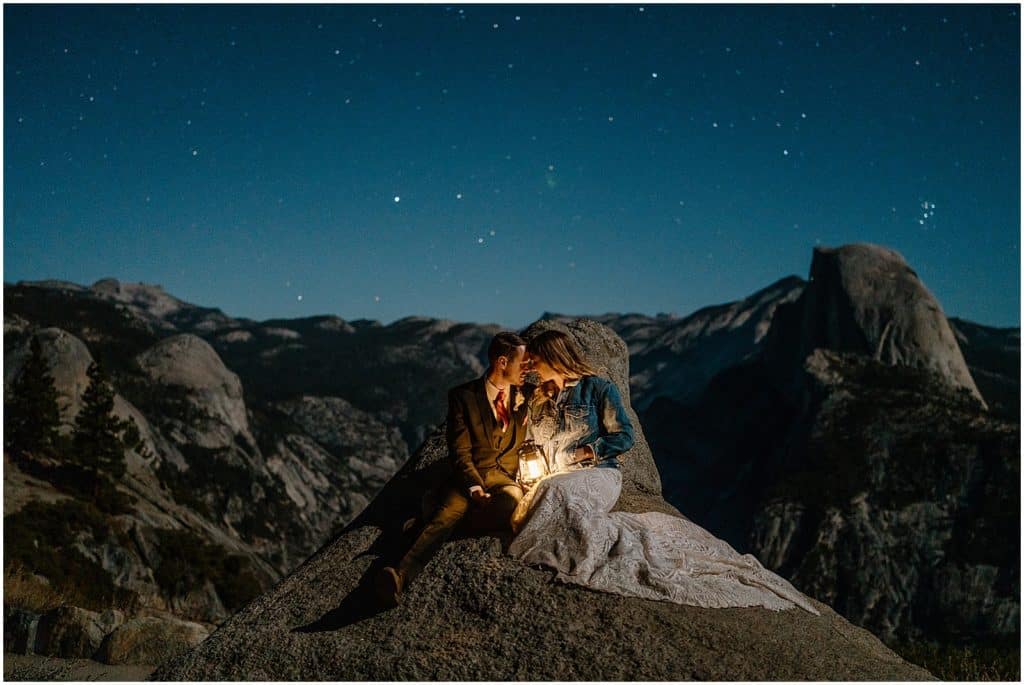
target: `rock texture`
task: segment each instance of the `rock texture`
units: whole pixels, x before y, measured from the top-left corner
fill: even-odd
[[[180,428],[192,442],[206,448],[215,448],[230,445],[238,435],[254,443],[249,427],[240,379],[225,366],[215,351],[207,342],[192,334],[181,334],[164,339],[137,357],[138,365],[157,388],[157,392],[180,391],[183,399],[194,411],[188,414],[187,420],[181,422]]]
[[[27,654],[34,650],[40,615],[34,611],[12,606],[4,606],[4,653]]]
[[[183,301],[167,293],[161,286],[142,283],[124,283],[112,278],[106,278],[95,283],[87,290],[93,295],[103,300],[114,303],[138,318],[144,321],[155,330],[172,331],[183,330],[211,330],[233,324],[235,320],[228,317],[217,309],[200,307]]]
[[[87,346],[75,336],[58,328],[50,327],[36,331],[44,357],[50,369],[58,395],[58,403],[61,407],[62,428],[64,432],[69,432],[81,406],[81,397],[88,385],[87,369],[94,360]],[[5,391],[10,388],[17,379],[30,351],[28,345],[14,347],[8,352],[4,367],[4,383]]]
[[[5,654],[3,660],[3,673],[5,681],[47,681],[51,682],[62,681],[106,681],[129,682],[145,680],[153,670],[153,666],[147,665],[109,666],[89,659],[67,659],[29,655]]]
[[[887,365],[930,369],[954,388],[963,388],[979,401],[983,400],[969,372],[955,337],[939,303],[900,254],[890,249],[870,244],[853,244],[835,248],[815,247],[810,272],[810,283],[801,296],[798,345],[770,351],[778,358],[787,358],[792,366],[794,353],[797,364],[817,348],[861,354]]]
[[[101,662],[114,665],[131,664],[153,665],[181,655],[197,645],[208,636],[209,632],[203,625],[170,618],[149,616],[137,618],[121,625],[106,636],[95,657]]]
[[[99,647],[107,630],[114,627],[108,623],[111,617],[102,616],[98,613],[71,606],[62,606],[47,612],[39,619],[34,650],[36,653],[44,655],[91,658]]]
[[[503,553],[504,538],[462,538],[446,544],[411,587],[399,608],[382,613],[374,607],[368,582],[382,562],[392,560],[411,540],[402,539],[401,522],[416,512],[424,489],[445,479],[448,468],[443,433],[438,430],[347,530],[272,590],[251,603],[191,652],[158,668],[153,679],[540,680],[815,679],[927,679],[930,674],[899,659],[870,634],[852,626],[822,604],[820,618],[801,611],[773,612],[760,609],[707,610],[598,593],[552,583],[552,573],[519,565]],[[641,440],[627,456],[621,509],[675,511],[656,494],[656,473],[649,450]],[[592,322],[576,322],[566,326],[582,345],[589,359],[621,383],[627,378],[628,364],[624,343],[608,329]]]
[[[809,392],[808,411],[795,422],[798,431],[807,433],[806,441],[791,446],[775,474],[764,476],[752,529],[751,548],[768,564],[850,619],[888,641],[929,639],[952,643],[1011,640],[1020,630],[1019,509],[1020,427],[978,411],[974,401],[944,389],[944,378],[918,369],[887,367],[864,357],[818,349],[805,362]]]
[[[1007,420],[1020,420],[1020,328],[994,328],[957,318],[951,318],[949,322],[967,364],[971,375],[992,412]]]

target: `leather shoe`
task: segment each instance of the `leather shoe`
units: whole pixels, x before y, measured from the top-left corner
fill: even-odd
[[[375,588],[378,600],[383,604],[390,607],[394,607],[398,605],[401,598],[404,584],[404,573],[391,567],[384,567],[378,574],[375,580]]]

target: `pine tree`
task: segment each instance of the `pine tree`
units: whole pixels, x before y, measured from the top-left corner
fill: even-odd
[[[30,354],[20,374],[13,384],[11,398],[5,409],[5,445],[16,458],[29,454],[52,454],[57,442],[60,413],[54,381],[37,336],[33,336],[30,345]]]
[[[88,369],[89,384],[83,395],[83,405],[75,421],[72,444],[75,461],[91,475],[93,494],[98,496],[103,476],[116,480],[123,476],[126,469],[124,453],[126,446],[122,436],[127,424],[113,415],[114,393],[103,370],[97,362],[93,362]]]

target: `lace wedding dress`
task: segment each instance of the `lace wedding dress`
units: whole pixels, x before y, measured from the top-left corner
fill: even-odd
[[[778,610],[800,607],[816,615],[820,614],[809,600],[784,579],[764,568],[752,554],[740,555],[727,543],[687,520],[657,512],[641,513],[610,512],[621,491],[621,473],[615,468],[590,468],[550,475],[533,486],[513,513],[513,528],[518,532],[510,547],[510,554],[526,563],[543,565],[555,569],[560,580],[607,592],[709,608],[758,606]],[[534,423],[534,438],[551,450],[562,440],[542,423]],[[548,452],[550,462],[562,461],[553,450]]]

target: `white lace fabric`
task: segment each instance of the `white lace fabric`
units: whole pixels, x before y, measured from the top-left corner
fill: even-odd
[[[764,568],[752,554],[741,555],[728,544],[697,525],[680,518],[657,512],[640,513],[610,512],[621,491],[621,472],[610,468],[591,468],[546,477],[530,489],[513,514],[513,530],[518,532],[509,549],[512,556],[526,563],[544,565],[555,570],[559,580],[606,592],[708,608],[753,607],[781,610],[799,607],[819,616],[810,601],[783,578]]]

